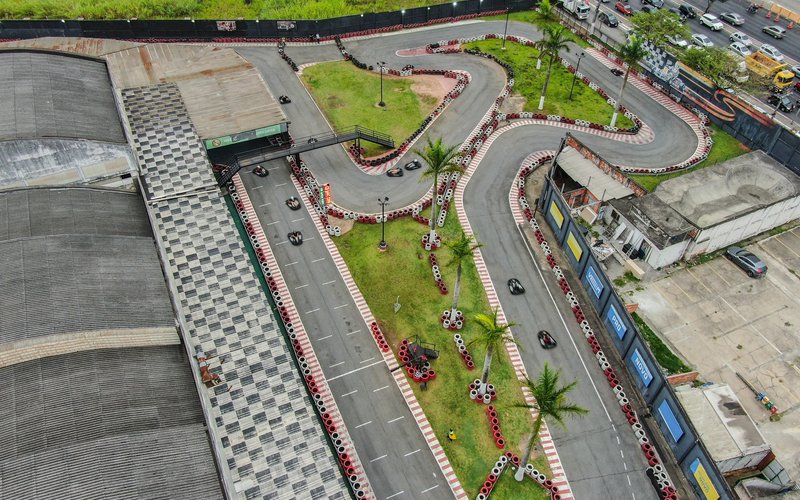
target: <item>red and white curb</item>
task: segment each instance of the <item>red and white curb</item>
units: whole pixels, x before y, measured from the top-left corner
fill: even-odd
[[[456,475],[448,459],[415,395],[402,370],[397,370],[392,373],[394,379],[401,392],[431,451],[447,481],[456,499],[466,499],[467,495]],[[318,217],[312,217],[317,231],[331,256],[363,319],[368,327],[376,321],[367,303],[356,284],[344,260],[322,224]],[[294,174],[291,179],[309,213],[315,214],[314,207]],[[400,366],[392,351],[383,351],[378,347],[387,366],[391,370]]]
[[[336,430],[349,458],[357,472],[359,487],[364,492],[363,499],[372,497],[371,487],[348,431],[328,384],[312,345],[279,267],[264,232],[255,209],[250,200],[238,173],[232,180],[239,198],[244,205],[242,211],[252,225],[254,233],[253,238],[258,242],[266,257],[263,263],[270,271],[282,298],[296,335],[303,352],[303,356],[312,374],[327,413],[330,414],[335,424]]]

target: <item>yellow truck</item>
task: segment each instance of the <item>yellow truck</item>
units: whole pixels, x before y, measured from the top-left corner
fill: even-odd
[[[794,73],[787,69],[789,64],[779,62],[760,52],[755,52],[745,57],[745,62],[748,69],[754,73],[763,77],[770,79],[772,86],[780,90],[784,89],[793,83]]]

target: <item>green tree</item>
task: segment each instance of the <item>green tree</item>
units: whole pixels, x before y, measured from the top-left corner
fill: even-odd
[[[430,137],[427,137],[427,143],[422,150],[414,150],[415,154],[419,155],[428,167],[422,173],[421,180],[428,180],[433,179],[433,200],[431,206],[431,212],[429,241],[433,243],[436,239],[436,221],[437,217],[436,198],[439,176],[454,172],[461,172],[464,170],[455,159],[458,154],[458,145],[446,146],[442,143],[442,137],[433,142]]]
[[[538,23],[541,26],[545,26],[556,21],[558,16],[557,12],[555,8],[549,0],[541,0],[538,7],[535,12]]]
[[[684,64],[697,71],[706,77],[716,86],[720,88],[743,87],[745,82],[741,81],[743,76],[748,76],[747,71],[741,67],[744,63],[729,51],[718,47],[701,48],[691,47],[685,51],[683,59]]]
[[[549,25],[544,28],[544,36],[542,43],[541,52],[543,56],[548,57],[548,67],[546,76],[538,109],[543,110],[545,98],[551,75],[552,66],[559,54],[561,50],[566,48],[569,40],[566,30],[562,25]]]
[[[627,44],[623,45],[617,52],[618,57],[627,65],[623,80],[620,89],[617,101],[615,105],[610,125],[614,128],[618,116],[619,110],[621,106],[625,88],[628,81],[629,75],[632,69],[638,68],[639,62],[647,53],[640,39],[635,36],[631,36]]]
[[[665,9],[657,9],[652,13],[640,12],[635,13],[631,19],[636,36],[643,40],[649,41],[656,46],[661,46],[665,45],[669,37],[688,39],[691,35],[691,30],[685,25],[681,23],[680,19],[676,14]]]
[[[455,321],[458,302],[461,290],[461,285],[463,262],[472,256],[474,250],[484,245],[476,241],[472,235],[468,235],[462,230],[459,238],[453,241],[444,243],[451,251],[451,257],[447,264],[449,266],[456,266],[457,270],[456,278],[453,295],[453,300],[450,315],[451,321]]]
[[[572,403],[567,398],[567,394],[575,388],[577,380],[565,385],[560,385],[560,370],[552,370],[546,361],[543,368],[536,380],[526,379],[525,383],[536,401],[533,405],[521,404],[515,406],[529,410],[533,409],[537,411],[531,435],[528,441],[524,456],[515,476],[518,482],[523,480],[525,467],[535,446],[544,418],[548,418],[554,420],[563,427],[566,427],[564,421],[566,417],[587,415],[588,410]]]
[[[498,317],[499,309],[495,308],[491,314],[487,314],[481,313],[474,316],[474,319],[478,325],[481,331],[481,335],[477,338],[468,343],[468,346],[480,345],[486,348],[486,352],[479,390],[479,394],[482,395],[486,393],[488,385],[488,379],[494,352],[502,345],[507,342],[517,343],[512,337],[506,335],[511,327],[516,325],[514,323],[502,324],[498,324]]]

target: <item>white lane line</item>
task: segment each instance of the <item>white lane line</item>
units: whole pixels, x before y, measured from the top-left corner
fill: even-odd
[[[358,390],[354,390],[352,391],[341,395],[341,397],[348,396],[354,394],[358,392]]]
[[[313,236],[309,237],[306,237],[305,240],[306,241],[314,240],[316,238]]]
[[[305,217],[297,219],[291,221],[291,223],[293,223],[305,220]]]
[[[328,378],[328,382],[332,381],[357,372],[371,367],[384,362],[383,360],[380,360],[363,367],[358,368],[331,378]]]
[[[315,263],[320,262],[325,260],[325,258],[320,258],[318,259],[313,260],[310,262]]]
[[[282,221],[275,221],[270,223],[264,224],[267,226],[269,226],[280,223]]]
[[[363,363],[369,362],[375,359],[374,357],[370,357],[370,358],[364,360],[359,363],[361,364],[365,364]]]
[[[345,307],[346,307],[350,304],[342,304],[344,305],[335,306],[333,309],[335,310]]]
[[[330,365],[330,368],[333,368],[341,365],[345,363],[345,361],[343,361],[332,365]]]
[[[629,475],[626,475],[629,485],[630,486],[632,486],[631,482],[630,477]]]
[[[310,286],[307,284],[303,284],[305,285],[302,285],[295,287],[295,290],[301,289]]]
[[[276,246],[280,246],[285,244],[288,243],[288,240],[280,242],[279,242],[274,245]]]
[[[262,204],[257,207],[261,208],[271,205],[271,202],[267,202],[267,203]]]
[[[330,334],[332,335],[329,335],[322,337],[316,340],[318,340],[319,341],[327,339],[332,337],[334,335]]]
[[[388,385],[387,385],[380,388],[373,390],[373,393],[378,392],[382,390],[386,389],[390,386]]]
[[[368,422],[363,423],[356,426],[355,427],[355,428],[359,428],[370,424],[372,423],[372,421],[368,421]]]
[[[619,446],[621,443],[620,438],[621,437],[617,436],[616,437],[618,444]]]
[[[359,330],[357,330],[347,333],[346,336],[349,336],[360,332],[360,328]]]
[[[402,490],[398,492],[391,495],[385,498],[387,499],[384,500],[390,500],[390,499],[398,496],[405,493],[404,490]]]
[[[294,265],[298,263],[299,262],[296,261],[286,264],[286,267]]]
[[[372,463],[382,459],[386,457],[387,457],[386,453],[385,455],[383,455],[374,459],[370,460],[370,463]]]
[[[320,310],[321,309],[317,308],[306,312],[305,314],[310,314],[316,312]]]
[[[280,183],[282,184],[277,184],[273,186],[275,187],[281,187],[286,185],[289,183]]]
[[[435,489],[439,487],[439,485],[436,485],[434,486],[421,491],[423,494]]]
[[[265,185],[260,185],[252,188],[253,190],[257,190],[263,188],[264,186]]]
[[[330,281],[328,282],[322,283],[323,286],[326,285],[332,284],[336,282],[336,280],[332,280],[334,281]]]
[[[408,457],[409,456],[417,453],[421,451],[421,449],[417,449],[417,450],[410,452],[404,455],[404,457]]]
[[[620,451],[621,458],[625,459],[624,458],[624,454],[622,449],[618,450]]]
[[[392,423],[401,420],[405,418],[404,416],[401,416],[394,419],[387,421],[387,423]]]

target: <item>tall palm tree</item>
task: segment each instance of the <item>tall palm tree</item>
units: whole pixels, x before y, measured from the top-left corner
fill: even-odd
[[[429,242],[435,242],[436,238],[436,204],[435,199],[438,186],[438,176],[454,172],[463,172],[461,165],[455,159],[458,154],[458,145],[446,146],[442,143],[442,137],[433,142],[430,137],[426,137],[427,143],[422,150],[414,150],[414,153],[420,156],[422,160],[426,163],[427,169],[422,172],[421,179],[433,179],[433,201],[431,207],[430,232],[429,237]]]
[[[619,94],[614,110],[610,126],[613,127],[615,126],[625,89],[631,70],[639,67],[639,61],[646,57],[647,51],[644,47],[643,43],[635,36],[631,36],[630,41],[619,49],[617,53],[619,57],[627,66],[620,89]]]
[[[539,434],[544,418],[553,419],[563,427],[565,418],[569,416],[582,416],[588,413],[587,409],[574,404],[567,400],[567,395],[577,384],[577,380],[563,386],[560,385],[560,370],[552,370],[546,361],[543,368],[536,380],[526,379],[525,384],[531,392],[536,401],[534,405],[520,404],[515,406],[529,409],[533,409],[538,411],[527,446],[524,458],[515,475],[516,481],[523,481],[525,467],[529,460]]]
[[[459,297],[461,291],[462,265],[465,260],[472,256],[474,250],[483,246],[482,244],[476,241],[472,235],[468,235],[462,230],[460,237],[456,240],[444,243],[451,251],[451,257],[447,264],[449,266],[457,266],[457,271],[454,289],[452,307],[450,313],[450,317],[451,321],[455,320]]]
[[[515,323],[502,324],[498,324],[498,317],[499,309],[495,308],[491,315],[482,313],[476,315],[474,319],[481,330],[481,336],[471,341],[468,346],[476,345],[481,345],[486,348],[486,352],[479,390],[480,395],[485,394],[487,390],[489,373],[494,353],[503,343],[508,342],[517,343],[513,338],[506,336],[510,327],[515,326]]]
[[[549,25],[544,28],[544,36],[542,50],[545,56],[549,57],[547,72],[538,109],[542,111],[544,103],[551,74],[552,66],[560,51],[566,47],[569,40],[566,30],[563,25]]]
[[[540,21],[545,25],[550,22],[556,21],[557,17],[557,13],[550,0],[541,0],[538,7],[536,11],[536,18]]]

